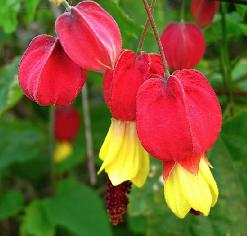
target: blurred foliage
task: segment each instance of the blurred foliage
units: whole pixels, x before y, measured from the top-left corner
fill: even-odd
[[[127,216],[124,224],[116,228],[110,226],[103,204],[103,198],[105,179],[105,175],[98,176],[98,186],[90,187],[88,181],[83,121],[80,133],[73,144],[74,150],[69,158],[55,166],[55,170],[52,169],[50,154],[49,127],[49,108],[36,105],[24,97],[18,85],[17,74],[20,58],[31,39],[35,36],[42,33],[55,35],[54,26],[55,17],[64,10],[51,5],[49,1],[29,0],[0,0],[0,153],[0,221],[0,235],[43,236],[63,235],[68,236],[128,235],[132,236],[145,235],[149,236],[178,235],[213,235],[246,235],[247,227],[246,221],[247,217],[247,77],[246,67],[247,63],[247,6],[223,3],[227,10],[226,20],[227,26],[227,37],[231,66],[229,75],[233,81],[234,104],[229,103],[223,78],[220,57],[220,50],[222,41],[221,14],[217,14],[211,26],[203,30],[206,38],[207,48],[206,55],[197,68],[205,74],[214,88],[220,100],[224,117],[224,123],[222,132],[217,142],[208,154],[209,159],[214,167],[213,172],[218,183],[220,191],[219,202],[208,217],[190,215],[184,220],[177,219],[166,206],[163,195],[163,184],[161,176],[162,172],[160,162],[152,160],[150,176],[143,189],[132,188]],[[101,5],[114,16],[121,30],[124,47],[136,50],[143,27],[147,17],[140,1],[126,0],[97,0]],[[103,102],[102,93],[102,74],[88,72],[88,82],[90,95],[91,117],[95,153],[97,154],[105,136],[110,123],[110,114]],[[179,20],[180,12],[180,0],[158,0],[154,15],[160,33],[169,22]],[[144,50],[157,52],[157,47],[150,29],[144,43]],[[192,21],[189,11],[189,0],[186,3],[186,20]],[[51,179],[51,173],[56,175],[56,186],[54,191]],[[80,111],[80,96],[74,103]],[[97,169],[101,163],[97,158]]]

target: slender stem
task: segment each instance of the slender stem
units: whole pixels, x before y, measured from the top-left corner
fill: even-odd
[[[185,0],[181,0],[181,13],[180,18],[181,16],[181,21],[184,22],[185,12]]]
[[[67,11],[70,11],[71,9],[71,7],[69,3],[65,0],[63,0],[63,4]]]
[[[155,38],[158,44],[158,45],[162,60],[165,72],[165,79],[167,79],[170,75],[167,62],[165,56],[162,44],[160,39],[159,34],[156,27],[154,19],[150,10],[149,7],[147,0],[143,0],[144,5],[151,25],[152,27]]]
[[[85,84],[83,89],[82,92],[82,97],[83,113],[85,125],[85,130],[86,144],[87,148],[86,149],[87,153],[88,167],[90,182],[91,185],[95,185],[97,181],[96,169],[95,164],[93,147],[92,132],[90,118],[90,111],[89,106],[88,95],[87,84]]]
[[[137,50],[137,54],[140,54],[141,51],[144,43],[147,32],[150,24],[149,19],[150,18],[147,18],[144,28],[144,29],[141,36]],[[152,0],[151,7],[150,9],[151,13],[152,13],[155,7],[156,1],[157,0]]]
[[[55,138],[54,135],[54,129],[55,111],[55,106],[50,106],[49,115],[49,134],[50,148],[51,164],[50,173],[51,189],[51,193],[55,192],[54,191],[55,186],[56,182],[55,168],[54,155]]]
[[[223,78],[225,87],[228,95],[228,99],[231,106],[231,108],[234,102],[233,97],[232,74],[232,68],[230,62],[229,56],[229,52],[227,38],[227,33],[226,16],[226,12],[225,5],[223,4],[221,4],[221,11],[220,9],[221,15],[221,20],[222,36],[220,52],[220,59],[222,71]]]

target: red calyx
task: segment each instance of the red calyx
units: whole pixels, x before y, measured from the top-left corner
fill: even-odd
[[[65,52],[70,56],[72,60],[83,68],[95,71],[103,71],[107,69],[112,69],[119,54],[122,48],[122,40],[120,31],[117,24],[111,15],[109,15],[98,3],[91,1],[83,1],[76,6],[71,8],[71,11],[63,14],[56,20],[55,28]]]
[[[42,105],[57,105],[62,106],[71,104],[81,90],[86,80],[86,72],[80,69],[80,67],[73,62],[64,52],[58,40],[48,35],[40,35],[33,39],[23,57],[19,67],[19,82],[22,89],[28,98]]]
[[[161,39],[164,50],[169,68],[173,70],[184,69],[190,69],[195,67],[199,62],[203,56],[205,51],[205,42],[203,34],[198,26],[194,24],[180,22],[182,23],[172,23],[167,26],[164,30],[162,34]]]
[[[103,92],[105,101],[111,112],[113,117],[117,119],[122,120],[128,121],[135,120],[136,116],[136,98],[137,92],[142,83],[146,80],[153,74],[164,73],[162,66],[161,59],[158,55],[152,54],[141,53],[140,55],[137,55],[133,52],[129,50],[123,50],[118,59],[115,66],[114,70],[110,70],[106,71],[104,78],[103,87]]]
[[[75,107],[70,106],[66,106],[68,107],[56,107],[55,112],[54,129],[55,133],[55,137],[57,141],[61,141],[72,142],[78,133],[80,128],[80,117],[78,112]]]
[[[138,136],[145,149],[156,158],[168,162],[178,162],[184,166],[190,166],[210,148],[215,141],[221,128],[222,118],[220,105],[214,92],[204,75],[197,71],[192,69],[184,69],[186,70],[176,71],[165,81],[160,78],[149,79],[141,86],[137,95],[137,115],[136,119]]]
[[[211,23],[214,17],[214,16],[218,10],[220,5],[220,1],[212,0],[192,0],[190,9],[191,11],[192,16],[195,20],[198,25],[201,26],[209,26]]]

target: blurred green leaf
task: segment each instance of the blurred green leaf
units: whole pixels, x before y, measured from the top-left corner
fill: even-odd
[[[45,136],[43,130],[36,123],[35,127],[32,123],[16,121],[7,122],[0,119],[0,134],[5,134],[1,136],[0,149],[0,173],[2,174],[5,169],[14,163],[19,162],[25,162],[31,159],[34,159],[41,156],[43,149],[47,147],[48,144],[45,143]]]
[[[33,21],[35,14],[36,10],[40,0],[24,0],[25,2],[25,8],[26,12],[25,10],[26,13],[25,18],[27,22],[27,23],[31,23]]]
[[[24,204],[24,197],[22,193],[20,192],[14,191],[10,191],[0,195],[0,219],[2,220],[15,215],[20,212],[23,208]]]
[[[55,226],[50,222],[48,217],[47,214],[47,206],[48,200],[36,200],[31,203],[27,208],[25,212],[25,216],[23,218],[22,224],[20,228],[20,235],[23,236],[31,236],[29,235],[36,236],[51,236],[55,235]]]
[[[17,26],[17,15],[20,9],[20,1],[18,0],[0,0],[0,22],[0,27],[2,27],[4,29],[5,33],[13,33],[15,30]]]
[[[50,200],[47,209],[48,214],[51,222],[55,225],[62,226],[78,236],[95,236],[104,235],[111,236],[112,234],[107,216],[101,200],[96,192],[90,188],[72,179],[68,179],[63,181],[59,183],[57,193],[55,197]]]
[[[13,106],[20,100],[23,95],[19,86],[17,75],[18,66],[20,59],[19,57],[16,57],[11,64],[9,64],[0,69],[0,116],[5,111]]]

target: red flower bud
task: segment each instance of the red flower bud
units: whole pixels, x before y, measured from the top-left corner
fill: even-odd
[[[156,158],[167,162],[174,161],[179,163],[184,162],[184,167],[193,164],[193,161],[202,156],[211,146],[214,143],[221,128],[222,118],[220,106],[216,96],[213,90],[205,77],[200,72],[190,69],[185,70],[176,71],[165,81],[159,78],[149,79],[141,86],[137,96],[137,115],[136,119],[137,125],[137,131],[141,142],[147,151]]]
[[[206,26],[210,25],[214,17],[214,16],[218,10],[220,5],[220,1],[212,0],[192,0],[191,4],[191,8],[190,8],[192,16],[195,20],[198,25],[201,26]]]
[[[58,40],[54,39],[52,36],[44,35],[40,35],[33,39],[23,57],[19,67],[19,81],[20,85],[27,97],[41,105],[68,105],[73,101],[81,90],[86,78],[86,73],[67,56],[63,50]]]
[[[113,117],[120,120],[129,121],[135,120],[136,114],[136,98],[137,92],[139,88],[144,81],[150,77],[151,73],[154,74],[164,73],[160,57],[154,54],[147,54],[143,53],[139,55],[137,55],[133,52],[129,50],[124,50],[120,55],[116,64],[114,70],[109,70],[105,73],[103,85],[104,95],[105,100],[107,105],[111,111]]]
[[[199,62],[203,56],[205,51],[205,42],[203,34],[198,26],[194,24],[188,23],[170,23],[165,29],[161,37],[162,44],[164,48],[164,50],[169,68],[173,70],[182,69],[190,69],[196,66]]]
[[[62,142],[70,142],[74,140],[74,139],[78,133],[80,128],[80,117],[77,110],[73,107],[72,106],[68,106],[66,107],[56,107],[55,114],[54,128],[56,140]]]
[[[108,69],[112,69],[119,54],[122,48],[122,43],[121,34],[117,24],[111,15],[109,15],[98,3],[91,1],[83,1],[76,6],[71,8],[71,11],[63,14],[56,20],[55,28],[65,52],[70,56],[72,60],[83,68],[96,71],[100,71]]]

